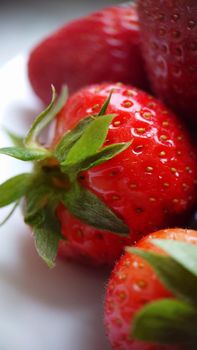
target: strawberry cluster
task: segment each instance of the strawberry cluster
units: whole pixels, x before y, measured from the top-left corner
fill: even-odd
[[[12,213],[23,199],[24,222],[31,227],[38,255],[51,267],[55,266],[56,255],[94,265],[111,265],[120,257],[126,246],[126,252],[115,266],[107,288],[105,307],[105,323],[108,336],[114,350],[188,350],[197,348],[197,246],[197,231],[190,231],[188,222],[197,201],[197,162],[195,136],[191,131],[191,123],[197,121],[197,5],[195,0],[161,0],[159,5],[155,0],[139,0],[138,5],[128,4],[105,9],[67,25],[38,45],[31,53],[28,66],[30,80],[35,91],[44,102],[48,102],[50,89],[52,83],[52,99],[49,105],[35,120],[24,139],[8,132],[15,146],[0,149],[0,153],[25,161],[33,162],[33,172],[20,174],[0,185],[0,208],[13,203]],[[40,140],[43,130],[54,122],[55,124],[53,140],[43,145]],[[153,90],[164,103],[138,87],[148,89],[146,70]],[[73,94],[68,98],[67,88],[62,88],[65,83]],[[178,113],[176,117],[168,106]]]

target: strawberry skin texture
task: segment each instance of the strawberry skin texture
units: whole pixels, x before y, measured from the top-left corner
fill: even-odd
[[[147,82],[140,51],[139,44],[139,32],[138,17],[134,6],[125,5],[121,6],[116,6],[104,9],[85,17],[67,24],[56,32],[48,37],[33,49],[29,59],[28,68],[29,78],[33,88],[37,95],[47,104],[50,100],[51,83],[59,93],[63,84],[67,84],[70,92],[72,93],[82,87],[90,84],[109,81],[119,81],[132,84],[142,88],[147,87]]]
[[[140,21],[141,37],[143,54],[152,87],[156,94],[164,101],[175,111],[187,119],[192,119],[197,123],[197,4],[196,0],[160,0],[159,3],[155,0],[138,0],[138,9]]]
[[[194,150],[189,141],[188,136],[183,127],[173,114],[160,102],[144,92],[130,86],[118,84],[103,84],[89,87],[83,89],[71,97],[57,118],[56,130],[54,142],[55,144],[65,132],[72,129],[85,116],[98,113],[101,107],[113,88],[113,93],[107,112],[117,114],[110,126],[105,145],[121,142],[127,142],[132,140],[132,144],[124,151],[112,159],[81,174],[81,181],[83,185],[99,197],[119,216],[124,220],[130,229],[130,233],[128,238],[123,237],[91,227],[72,216],[64,206],[60,205],[58,209],[58,216],[61,223],[63,235],[67,238],[67,242],[61,242],[59,255],[97,264],[110,264],[119,257],[125,245],[134,243],[146,234],[168,226],[173,226],[180,223],[180,218],[194,203],[196,199],[196,190],[197,166]]]
[[[180,345],[162,345],[148,344],[135,340],[128,340],[128,336],[131,323],[135,313],[147,303],[165,298],[172,297],[172,295],[160,282],[150,265],[141,258],[127,252],[116,265],[112,273],[107,289],[105,305],[105,323],[108,336],[114,350],[188,350]],[[156,253],[161,253],[161,250],[153,245],[150,241],[152,239],[167,239],[181,241],[197,245],[197,231],[181,229],[166,229],[147,236],[139,242],[136,246],[138,248]]]

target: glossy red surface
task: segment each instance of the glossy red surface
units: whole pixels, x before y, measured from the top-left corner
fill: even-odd
[[[57,119],[55,144],[63,133],[73,128],[79,120],[92,113],[98,113],[113,87],[114,91],[107,112],[118,114],[110,126],[106,142],[108,145],[114,143],[132,141],[131,146],[113,159],[103,164],[84,172],[83,179],[80,180],[84,186],[92,191],[99,197],[119,216],[127,223],[130,229],[129,238],[125,239],[111,233],[99,230],[89,226],[71,215],[65,207],[59,206],[58,215],[60,219],[63,233],[67,239],[66,243],[61,242],[60,255],[73,257],[80,260],[99,264],[112,263],[121,253],[125,245],[137,241],[146,234],[163,227],[178,225],[186,210],[192,206],[196,199],[196,188],[197,168],[196,157],[188,136],[183,127],[173,114],[164,107],[164,105],[145,93],[130,86],[115,84],[104,84],[89,87],[80,91],[70,98]]]
[[[131,323],[135,313],[147,303],[164,298],[172,297],[171,293],[165,289],[158,279],[150,265],[141,258],[127,252],[116,265],[112,273],[107,289],[105,305],[105,322],[107,334],[112,345],[113,350],[188,350],[188,348],[180,345],[163,345],[147,344],[134,340],[129,340],[128,337]],[[152,244],[150,240],[155,238],[160,239],[169,239],[188,242],[197,245],[197,231],[178,229],[170,229],[157,232],[142,239],[136,246],[139,248],[157,253],[161,253],[161,251]]]

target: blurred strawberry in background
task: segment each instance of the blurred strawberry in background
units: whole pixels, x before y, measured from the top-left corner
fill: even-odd
[[[197,122],[197,0],[138,0],[138,7],[143,54],[149,76],[154,92],[174,110],[188,120],[192,119]]]
[[[53,84],[59,93],[62,84],[67,84],[71,93],[84,86],[89,84],[109,81],[114,82],[120,81],[124,83],[130,83],[141,88],[146,88],[148,85],[143,66],[139,45],[139,30],[138,19],[135,4],[127,4],[106,8],[82,18],[71,22],[63,27],[43,41],[36,47],[32,51],[29,60],[28,68],[29,78],[33,88],[37,95],[47,104],[50,99],[51,84]]]

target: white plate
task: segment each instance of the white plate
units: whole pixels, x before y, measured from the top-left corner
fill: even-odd
[[[104,289],[108,273],[69,263],[58,262],[55,269],[49,270],[39,258],[35,251],[31,234],[28,228],[24,225],[20,211],[16,211],[14,215],[6,225],[0,228],[0,350],[109,350],[110,348],[105,337],[102,318]],[[21,55],[9,62],[0,72],[0,124],[8,127],[13,131],[23,134],[29,125],[33,117],[41,110],[41,106],[29,87],[26,75],[26,58]],[[0,183],[9,177],[27,170],[29,165],[0,155]],[[9,141],[0,130],[0,147],[9,145]],[[7,213],[7,208],[0,211],[0,220]]]

